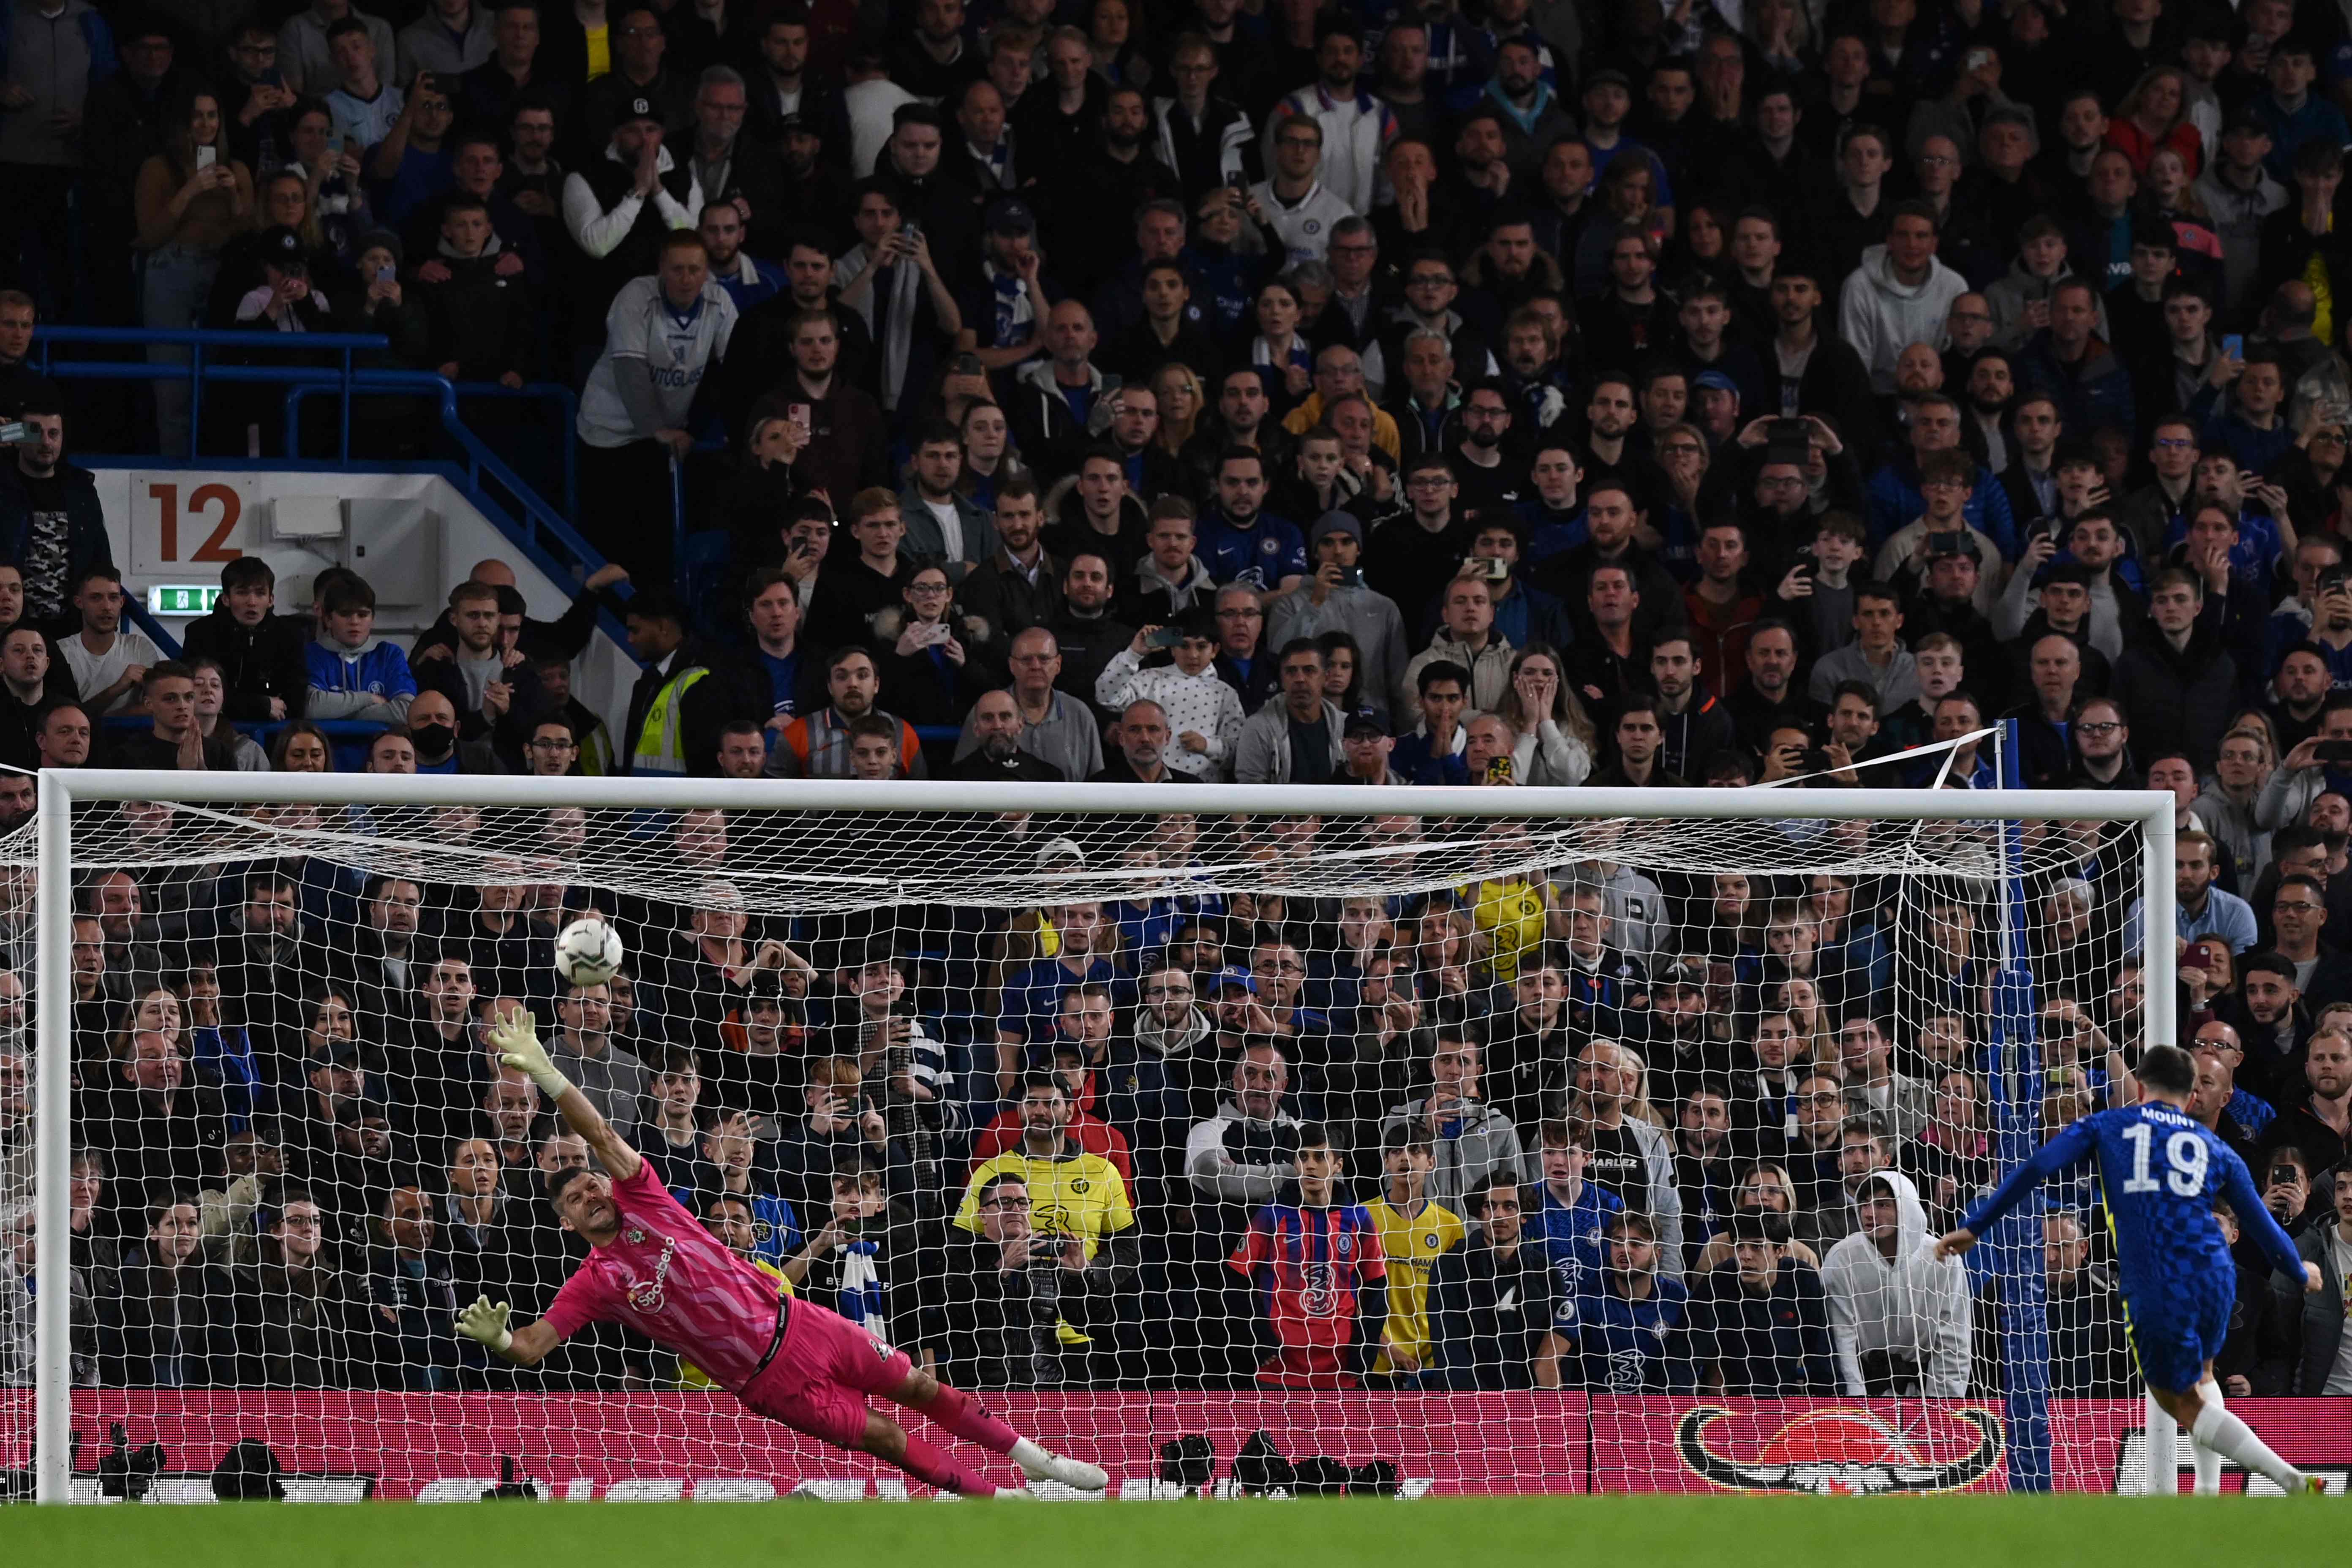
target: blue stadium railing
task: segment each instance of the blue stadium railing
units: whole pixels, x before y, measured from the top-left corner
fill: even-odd
[[[458,416],[459,403],[478,400],[521,400],[551,404],[557,411],[562,510],[558,521],[577,513],[576,395],[562,384],[541,382],[512,389],[498,383],[452,382],[436,373],[357,364],[353,356],[388,351],[388,340],[381,335],[74,327],[45,327],[37,334],[30,356],[35,369],[54,378],[131,381],[186,380],[191,395],[187,457],[201,456],[203,387],[211,382],[285,385],[283,455],[301,458],[299,408],[309,396],[331,393],[338,402],[337,461],[350,461],[353,397],[390,396],[430,399],[436,406],[441,426],[475,468],[489,472],[503,485],[515,482],[510,470]],[[147,361],[58,357],[54,350],[68,345],[114,347],[184,346],[190,353],[184,363],[153,363]],[[334,355],[333,365],[222,363],[217,356],[224,353]]]
[[[290,461],[302,460],[300,411],[308,397],[329,394],[338,400],[337,462],[350,462],[352,399],[390,397],[426,400],[457,459],[414,465],[441,471],[539,568],[558,583],[581,581],[606,563],[569,521],[576,512],[576,397],[568,387],[547,382],[509,388],[495,383],[454,383],[436,373],[362,366],[354,357],[388,350],[388,339],[375,334],[294,333],[46,326],[37,331],[28,358],[37,370],[56,379],[123,381],[187,380],[191,392],[188,461],[201,461],[202,391],[208,383],[283,385],[283,455]],[[529,401],[554,407],[562,507],[551,505],[460,417],[460,403],[479,400]],[[150,344],[187,348],[184,364],[59,355],[57,349],[74,346],[143,350]],[[226,353],[332,355],[333,364],[223,364],[218,356]],[[154,622],[133,606],[134,621],[162,646],[177,647]],[[625,630],[608,612],[601,620],[606,634],[625,646]],[[618,584],[610,593],[625,603],[634,593],[628,584]]]
[[[44,326],[37,331],[29,356],[34,368],[53,378],[132,381],[186,381],[190,393],[186,458],[196,458],[201,450],[205,385],[209,383],[283,382],[299,376],[340,386],[343,394],[343,437],[341,456],[349,458],[349,402],[359,370],[354,355],[389,351],[389,340],[381,334],[291,333],[184,329]],[[186,348],[185,361],[57,358],[55,349],[68,344],[144,350],[152,346]],[[332,354],[335,365],[284,366],[219,363],[221,353]]]

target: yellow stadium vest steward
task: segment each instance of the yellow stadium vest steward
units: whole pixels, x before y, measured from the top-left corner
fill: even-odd
[[[685,751],[683,703],[687,693],[711,672],[706,666],[692,666],[677,673],[660,689],[647,708],[643,729],[631,762],[631,772],[637,775],[683,776],[689,771]]]
[[[583,776],[613,776],[618,773],[609,729],[600,722],[580,742],[579,768]]]

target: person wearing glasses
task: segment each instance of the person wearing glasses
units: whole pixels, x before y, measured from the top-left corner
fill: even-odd
[[[1095,1321],[1108,1322],[1112,1270],[1089,1268],[1083,1243],[1075,1237],[1041,1235],[1034,1229],[1029,1185],[1014,1173],[992,1179],[978,1195],[976,1233],[952,1232],[930,1335],[940,1352],[940,1370],[961,1386],[980,1388],[1060,1387],[1085,1382],[1086,1354],[1066,1347],[1064,1327],[1078,1329],[1089,1321],[1089,1306],[1096,1309]]]
[[[2308,998],[2315,990],[2343,992],[2339,982],[2319,973],[2323,962],[2337,960],[2340,950],[2320,939],[2327,916],[2326,896],[2322,879],[2299,872],[2282,878],[2268,910],[2273,939],[2271,948],[2294,966],[2297,987]],[[2323,996],[2315,1009],[2331,997]]]
[[[545,718],[535,724],[523,750],[527,772],[530,776],[550,777],[570,776],[578,773],[580,747],[570,721],[561,718]]]
[[[1455,505],[1458,490],[1452,458],[1443,451],[1429,451],[1408,460],[1401,479],[1406,507],[1379,523],[1370,533],[1366,552],[1367,584],[1396,603],[1407,625],[1419,625],[1444,584],[1450,582],[1470,542],[1468,530]]]
[[[1463,505],[1473,513],[1507,510],[1533,493],[1526,463],[1513,449],[1509,440],[1514,424],[1511,400],[1499,380],[1483,379],[1465,387],[1456,414],[1462,437],[1451,452]]]
[[[1270,132],[1269,179],[1259,181],[1236,200],[1259,228],[1268,252],[1289,265],[1323,258],[1333,227],[1343,219],[1360,215],[1348,198],[1323,184],[1318,176],[1324,161],[1325,141],[1323,127],[1305,113],[1292,112],[1280,115]]]
[[[607,5],[610,71],[594,75],[580,96],[572,131],[579,149],[598,151],[627,116],[634,100],[648,100],[665,132],[683,141],[696,125],[693,106],[694,86],[666,68],[667,39],[657,11],[650,5]]]
[[[2075,784],[2084,788],[2106,789],[2132,787],[2126,775],[2138,776],[2128,749],[2130,730],[2120,703],[2103,696],[2083,702],[2069,728],[2074,749]]]
[[[1218,647],[1215,661],[1216,673],[1239,695],[1244,713],[1255,713],[1280,690],[1276,659],[1267,655],[1265,643],[1266,616],[1257,589],[1236,583],[1219,589],[1213,607]]]
[[[274,169],[292,160],[291,132],[296,93],[287,86],[278,63],[279,47],[275,31],[266,22],[251,17],[238,27],[226,52],[231,68],[220,90],[225,129],[232,157],[256,170]]]

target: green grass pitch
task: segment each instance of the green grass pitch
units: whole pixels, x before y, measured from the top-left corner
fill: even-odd
[[[1312,1568],[1318,1564],[1473,1563],[1484,1568],[1595,1561],[1627,1565],[1703,1563],[1714,1568],[1818,1568],[1824,1563],[1981,1568],[2175,1561],[2200,1539],[2238,1563],[2334,1561],[2352,1517],[2342,1499],[1912,1498],[1876,1500],[1665,1497],[1415,1501],[1170,1502],[1110,1505],[864,1503],[365,1506],[0,1509],[0,1562],[54,1568],[80,1563],[179,1568],[349,1568],[422,1564],[441,1568],[606,1568],[606,1564],[867,1562],[906,1568],[1036,1568],[1039,1563],[1082,1563],[1096,1568]]]

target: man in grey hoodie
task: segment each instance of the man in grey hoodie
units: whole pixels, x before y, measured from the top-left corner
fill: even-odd
[[[1282,646],[1278,665],[1282,693],[1244,721],[1234,746],[1234,778],[1241,783],[1327,783],[1336,778],[1347,769],[1344,744],[1345,715],[1322,695],[1322,657],[1314,641],[1300,637]]]
[[[1440,1028],[1429,1040],[1430,1088],[1426,1095],[1388,1113],[1381,1129],[1383,1146],[1393,1132],[1405,1131],[1428,1139],[1435,1160],[1426,1195],[1451,1207],[1496,1174],[1524,1174],[1534,1169],[1508,1117],[1482,1100],[1480,1083],[1484,1050],[1456,1028]]]
[[[1162,496],[1150,505],[1145,540],[1147,552],[1135,563],[1130,581],[1121,586],[1113,613],[1129,626],[1171,626],[1194,607],[1213,608],[1217,587],[1196,552],[1197,528],[1192,505],[1179,496]]]
[[[1875,392],[1884,396],[1895,394],[1895,363],[1905,348],[1922,342],[1940,350],[1945,339],[1945,320],[1953,300],[1969,289],[1966,279],[1937,260],[1938,224],[1933,210],[1922,202],[1899,203],[1892,211],[1886,242],[1865,248],[1860,266],[1842,282],[1839,312],[1840,334],[1864,361]]]

